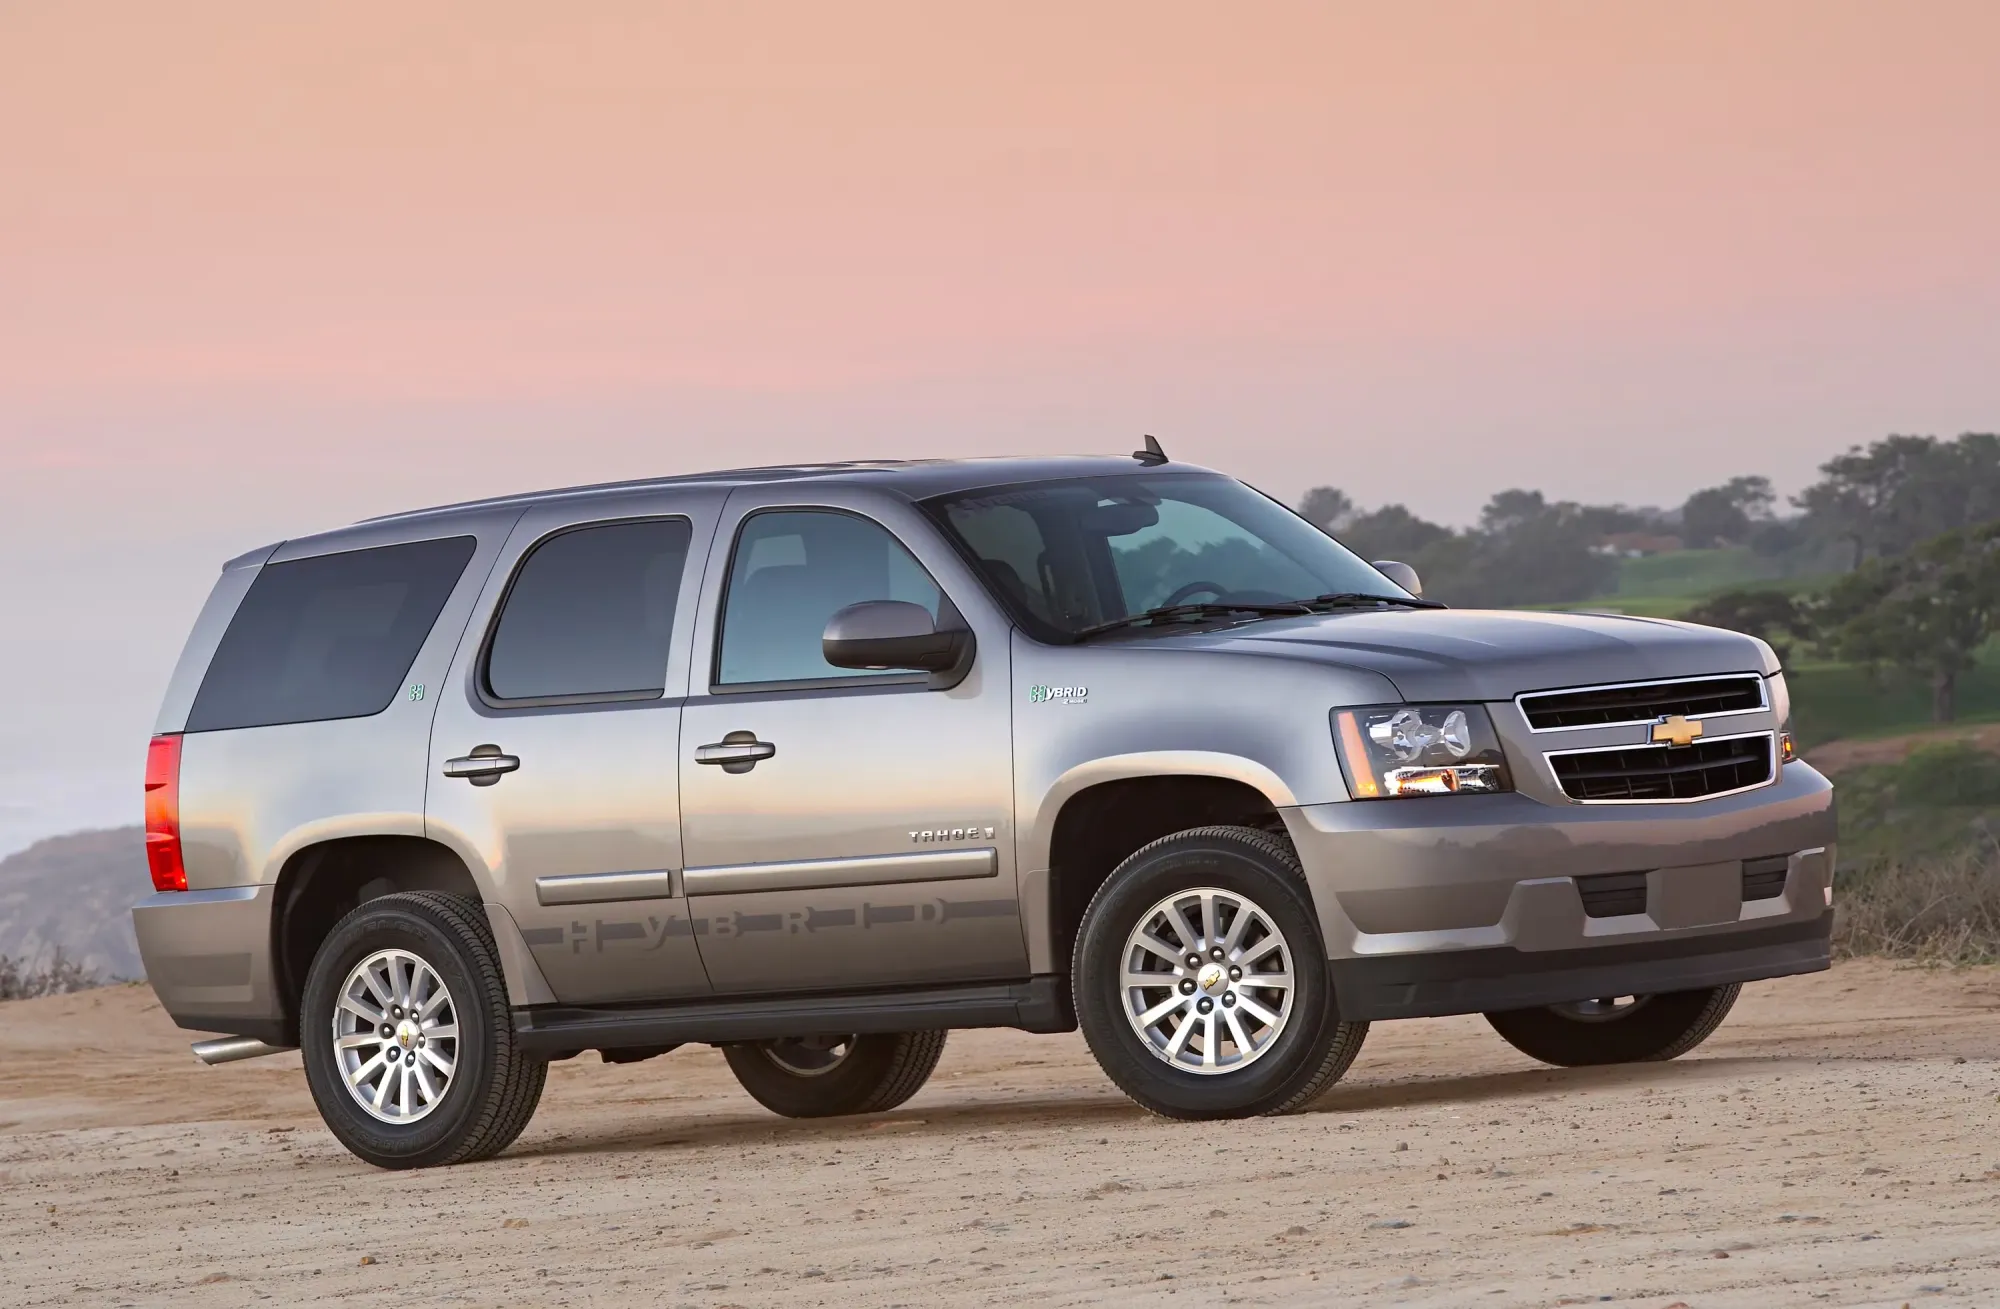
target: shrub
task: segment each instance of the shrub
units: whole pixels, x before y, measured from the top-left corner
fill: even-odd
[[[95,971],[65,957],[59,947],[46,961],[0,955],[0,1001],[35,998],[76,992],[105,984]]]
[[[1962,965],[2000,962],[2000,846],[1909,862],[1882,861],[1856,869],[1843,868],[1836,878],[1834,944],[1838,956],[1873,955]]]

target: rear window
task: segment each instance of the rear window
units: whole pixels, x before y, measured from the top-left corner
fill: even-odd
[[[529,553],[509,589],[488,650],[485,687],[492,697],[505,702],[658,697],[663,694],[671,633],[691,535],[689,520],[675,518],[608,523],[569,530],[543,541]]]
[[[391,703],[475,549],[476,539],[469,535],[325,555],[266,565],[249,588],[211,662],[189,716],[187,731],[210,731],[367,716],[383,711]]]

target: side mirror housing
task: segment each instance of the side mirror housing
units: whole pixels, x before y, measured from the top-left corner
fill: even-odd
[[[823,658],[834,667],[862,670],[906,670],[945,673],[961,666],[969,657],[973,639],[970,630],[937,630],[929,612],[920,605],[899,601],[875,600],[851,605],[836,612],[829,620],[822,637]]]
[[[1413,596],[1419,597],[1423,595],[1421,580],[1416,570],[1408,564],[1391,560],[1373,561],[1372,566],[1390,580]]]

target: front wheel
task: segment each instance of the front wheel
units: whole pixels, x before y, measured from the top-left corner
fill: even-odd
[[[1603,998],[1532,1009],[1486,1013],[1489,1024],[1514,1048],[1546,1064],[1572,1067],[1669,1060],[1694,1049],[1720,1025],[1740,994],[1740,983],[1665,994]]]
[[[925,1084],[941,1057],[947,1033],[939,1030],[901,1033],[790,1038],[726,1045],[723,1054],[741,1085],[758,1102],[775,1113],[791,1118],[812,1118],[883,1112],[903,1104]]]
[[[1280,838],[1248,827],[1211,827],[1179,833],[1146,846],[1123,862],[1094,896],[1081,925],[1072,983],[1080,1022],[1093,1055],[1113,1082],[1139,1104],[1163,1116],[1194,1120],[1285,1113],[1303,1108],[1340,1077],[1360,1050],[1368,1024],[1338,1021],[1323,948],[1301,868],[1290,846]]]
[[[434,892],[392,894],[366,902],[339,921],[319,950],[308,973],[301,1009],[300,1040],[309,1087],[325,1124],[351,1153],[378,1167],[398,1169],[462,1162],[496,1155],[520,1134],[540,1100],[547,1065],[517,1049],[504,982],[487,918],[475,902]]]

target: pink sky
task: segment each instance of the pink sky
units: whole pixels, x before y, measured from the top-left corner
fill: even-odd
[[[0,8],[0,544],[0,607],[31,618],[0,649],[7,684],[70,688],[0,721],[0,851],[35,832],[122,816],[152,707],[216,561],[249,545],[399,507],[533,485],[797,458],[1130,448],[1139,432],[1289,496],[1318,481],[1464,522],[1493,489],[1520,483],[1565,496],[1665,503],[1736,472],[1764,471],[1795,490],[1828,453],[1888,432],[2000,427],[2000,5],[1989,3],[1696,3],[904,4],[738,3],[90,6],[49,0]]]

